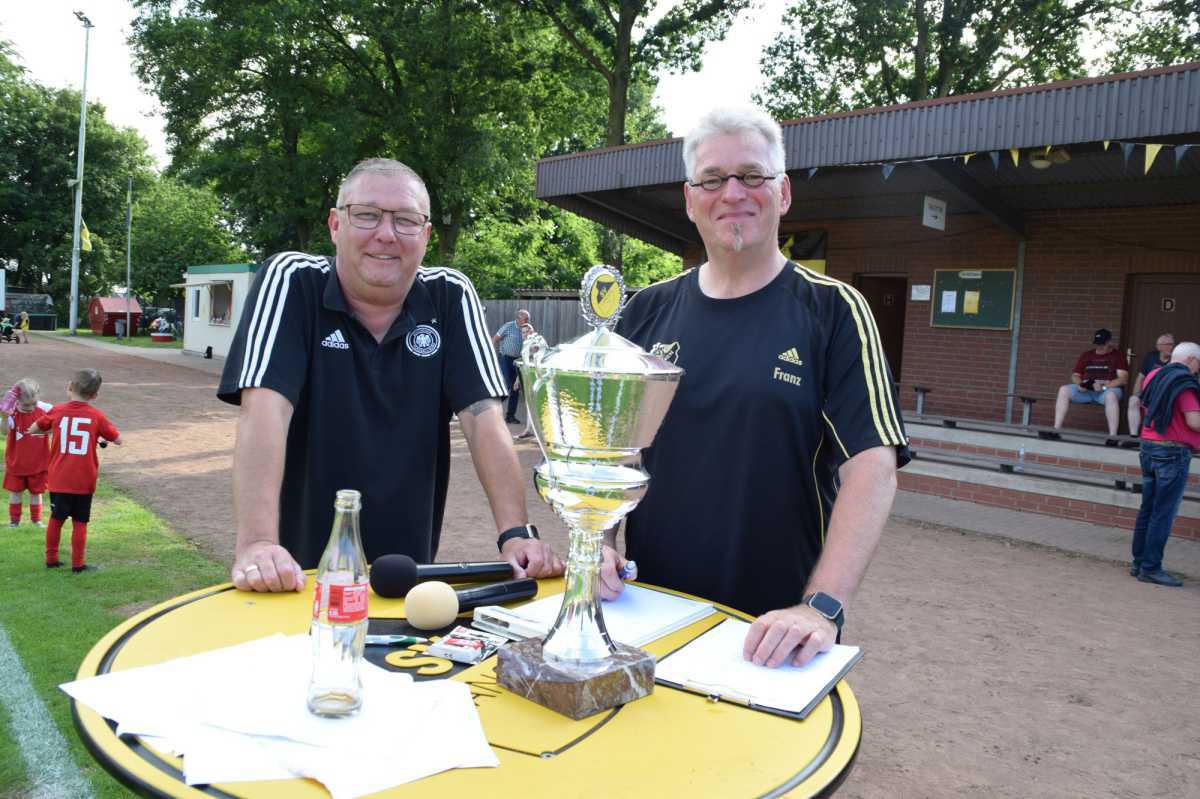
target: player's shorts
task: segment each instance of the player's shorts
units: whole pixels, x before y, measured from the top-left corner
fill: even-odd
[[[50,492],[51,517],[61,521],[69,517],[78,522],[86,524],[90,521],[90,513],[93,495],[76,494],[57,492]]]
[[[1121,387],[1114,387],[1103,390],[1087,390],[1082,388],[1078,385],[1072,383],[1071,387],[1070,400],[1073,403],[1084,404],[1093,403],[1103,405],[1105,404],[1105,394],[1110,393],[1114,394],[1118,402],[1121,400],[1123,392]]]
[[[11,492],[18,493],[26,490],[35,495],[40,495],[46,492],[48,472],[43,471],[39,473],[28,475],[13,475],[6,472],[3,481],[3,488]]]

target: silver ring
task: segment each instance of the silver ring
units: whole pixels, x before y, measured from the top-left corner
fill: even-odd
[[[244,572],[249,572],[251,570],[260,570],[259,566],[256,564],[252,564],[244,568]]]

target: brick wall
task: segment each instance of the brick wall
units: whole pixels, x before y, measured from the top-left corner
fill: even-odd
[[[1139,209],[1052,211],[1027,214],[1027,236],[1016,391],[1044,398],[1034,406],[1033,423],[1051,425],[1056,387],[1068,381],[1071,367],[1097,327],[1109,327],[1120,343],[1127,275],[1138,273],[1200,273],[1200,204]],[[917,217],[803,223],[805,229],[822,227],[829,231],[828,274],[848,282],[862,273],[903,274],[912,283],[932,284],[934,269],[1016,268],[1017,241],[981,215],[951,215],[945,232],[925,228]],[[906,315],[901,397],[904,408],[915,408],[914,383],[934,387],[926,412],[1003,420],[1012,331],[964,330],[930,327],[928,302],[909,302]],[[1068,416],[1068,426],[1104,429],[1102,407],[1075,405]],[[1142,342],[1135,349],[1147,351],[1153,342]]]
[[[898,484],[900,489],[1023,511],[1092,522],[1108,526],[1132,528],[1137,516],[1137,510],[1099,503],[1015,490],[971,482],[947,479],[911,473],[902,469],[898,474]],[[1172,537],[1200,540],[1200,519],[1177,516],[1171,530]]]

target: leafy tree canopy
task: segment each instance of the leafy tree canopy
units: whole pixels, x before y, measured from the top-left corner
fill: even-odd
[[[75,180],[80,104],[79,92],[46,88],[28,79],[8,51],[0,52],[0,260],[16,262],[8,280],[11,286],[52,294],[63,320],[67,319],[75,191],[68,182]],[[126,186],[131,176],[137,192],[154,180],[146,144],[134,130],[118,128],[106,120],[102,104],[88,103],[82,216],[92,235],[93,251],[81,253],[79,291],[81,307],[93,293],[107,293],[113,283],[123,283]]]
[[[785,13],[782,32],[766,52],[761,62],[769,83],[757,99],[782,119],[985,91],[1082,76],[1086,67],[1080,44],[1086,32],[1108,26],[1127,0],[800,0]]]

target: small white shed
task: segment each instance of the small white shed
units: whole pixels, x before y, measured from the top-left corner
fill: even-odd
[[[185,352],[203,354],[210,345],[214,356],[227,357],[250,287],[258,266],[247,264],[209,264],[189,266],[185,273],[185,281],[182,285],[185,295],[184,331],[183,348]]]

